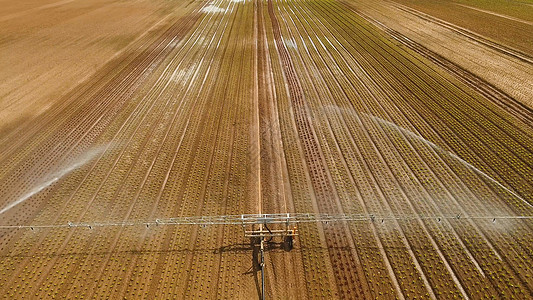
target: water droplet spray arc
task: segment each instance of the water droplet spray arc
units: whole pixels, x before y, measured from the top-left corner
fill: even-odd
[[[457,161],[463,165],[506,191],[521,201],[529,207],[533,209],[533,205],[528,202],[514,191],[504,185],[478,168],[451,152],[442,148],[434,143],[415,133],[394,123],[373,115],[362,112],[358,112],[352,109],[348,109],[330,105],[324,108],[325,111],[330,110],[334,110],[353,115],[362,121],[361,116],[367,117],[375,123],[383,127],[387,127],[402,133],[408,138],[417,140],[428,146],[436,151],[449,157]]]
[[[55,173],[50,176],[43,182],[21,196],[15,201],[9,204],[0,210],[0,215],[6,212],[37,194],[42,191],[73,171],[79,168],[92,160],[97,156],[105,151],[108,147],[108,145],[102,145],[90,149],[77,158],[73,163],[64,167]]]

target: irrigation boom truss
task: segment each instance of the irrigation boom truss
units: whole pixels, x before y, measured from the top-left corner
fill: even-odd
[[[388,216],[353,214],[339,214],[335,215],[329,214],[299,213],[285,213],[281,214],[253,214],[210,216],[201,216],[179,217],[146,221],[139,220],[131,221],[109,222],[70,222],[63,224],[7,225],[0,225],[0,229],[23,229],[56,228],[77,228],[82,227],[86,228],[107,227],[147,226],[172,225],[199,225],[203,226],[212,225],[236,225],[249,226],[256,225],[285,224],[288,226],[293,226],[299,223],[308,223],[319,222],[323,223],[347,221],[379,221],[396,220],[400,221],[409,220],[435,220],[439,221],[446,220],[460,220],[464,219],[477,220],[490,220],[495,221],[501,219],[533,219],[533,216],[464,216],[460,214],[437,216],[408,215],[398,216]]]
[[[260,256],[257,263],[261,272],[261,299],[265,300],[265,267],[264,258],[265,244],[280,236],[286,250],[292,250],[294,237],[298,235],[297,224],[302,223],[317,223],[366,221],[383,223],[387,220],[405,221],[414,220],[434,220],[438,222],[445,220],[457,220],[468,219],[491,220],[495,222],[499,219],[533,219],[533,216],[463,216],[459,214],[443,216],[427,216],[415,215],[393,216],[383,216],[355,214],[337,214],[339,215],[304,213],[285,213],[283,214],[248,214],[236,215],[181,217],[162,219],[156,219],[152,221],[95,222],[87,222],[45,225],[0,225],[0,229],[29,229],[33,230],[51,228],[87,228],[92,229],[98,227],[155,226],[178,225],[199,225],[204,227],[208,225],[241,225],[244,232],[244,237],[249,238],[252,247],[258,247]]]

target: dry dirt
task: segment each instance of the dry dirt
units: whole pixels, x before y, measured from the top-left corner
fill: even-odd
[[[152,33],[169,25],[182,15],[187,13],[186,2],[179,4],[170,4],[166,1],[124,1],[102,0],[92,1],[66,0],[61,1],[2,1],[0,15],[0,102],[0,132],[5,132],[45,112],[76,86],[86,80],[109,61],[126,51],[132,51],[139,47],[139,38],[144,37],[144,42],[149,41]]]
[[[2,130],[0,134],[0,298],[254,299],[260,297],[258,253],[238,225],[113,226],[99,227],[94,224],[131,221],[153,221],[172,217],[234,215],[264,213],[312,213],[374,216],[372,220],[300,224],[294,250],[286,251],[276,239],[266,251],[266,299],[300,299],[527,298],[533,293],[533,224],[530,217],[533,212],[533,114],[527,106],[528,89],[510,79],[531,72],[531,62],[495,42],[472,39],[437,22],[420,23],[420,17],[387,2],[370,6],[370,1],[253,0],[177,1],[25,1],[2,0],[0,56]],[[482,53],[488,75],[481,76],[467,64],[467,56],[478,57]],[[86,227],[38,227],[71,222],[93,224]],[[445,52],[444,39],[456,51]]]
[[[442,56],[468,71],[483,79],[529,108],[533,110],[533,66],[533,46],[533,25],[522,23],[531,21],[519,19],[515,20],[503,19],[492,14],[483,13],[475,19],[471,14],[477,10],[460,9],[450,1],[430,2],[426,2],[406,0],[398,1],[383,1],[351,0],[346,2],[354,9],[385,26],[402,34],[411,40],[421,44],[435,53]],[[504,36],[497,34],[512,32],[511,27],[520,32],[510,36]],[[479,28],[485,28],[498,31],[492,34]],[[517,43],[522,45],[515,50]],[[477,21],[469,22],[472,18]],[[466,20],[461,23],[457,20]],[[443,13],[442,6],[446,8]]]

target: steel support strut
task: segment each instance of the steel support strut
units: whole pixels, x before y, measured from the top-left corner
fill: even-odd
[[[265,300],[265,284],[264,265],[264,238],[261,238],[260,251],[260,259],[261,277],[261,296],[262,300]]]
[[[289,226],[304,223],[323,222],[321,223],[334,222],[360,222],[382,220],[380,221],[393,220],[404,221],[415,220],[435,220],[439,222],[443,220],[453,221],[460,219],[485,219],[495,222],[500,219],[505,220],[533,220],[533,215],[521,215],[467,216],[458,214],[438,215],[380,215],[343,214],[337,215],[310,213],[285,213],[283,214],[254,214],[211,216],[201,216],[179,217],[166,219],[144,220],[131,220],[120,222],[86,222],[78,223],[70,222],[59,224],[41,224],[19,225],[14,224],[0,225],[0,229],[30,229],[32,230],[50,228],[82,228],[115,227],[144,226],[201,225],[205,226],[210,225],[242,225],[243,227],[255,225],[274,224],[285,224],[285,228],[272,230],[267,234],[270,236],[279,236],[292,235],[289,232]],[[257,237],[266,233],[260,230],[261,233],[252,231],[245,230],[245,236],[250,237],[253,233]]]

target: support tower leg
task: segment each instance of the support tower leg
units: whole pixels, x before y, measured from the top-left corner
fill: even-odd
[[[261,294],[262,300],[265,300],[265,285],[264,266],[264,240],[262,237],[261,241],[260,250],[260,259],[261,277]]]

